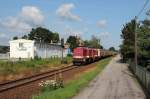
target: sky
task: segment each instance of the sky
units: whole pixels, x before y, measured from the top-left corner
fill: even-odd
[[[0,45],[8,45],[10,40],[15,36],[19,36],[20,37],[24,35],[29,33],[31,29],[40,26],[47,28],[52,31],[54,32],[58,32],[61,38],[65,38],[66,40],[69,35],[79,35],[84,40],[89,40],[91,37],[93,35],[101,39],[101,43],[106,49],[112,46],[113,46],[117,49],[120,47],[118,47],[121,43],[121,30],[123,26],[137,15],[143,6],[146,0],[1,0],[0,3]],[[140,20],[146,18],[145,13],[149,8],[150,10],[150,1],[148,4],[141,15],[140,15],[138,20]]]

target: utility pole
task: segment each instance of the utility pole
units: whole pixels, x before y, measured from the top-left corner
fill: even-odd
[[[61,52],[62,50],[61,60],[62,64],[64,62],[63,58],[63,54],[64,44],[64,40],[65,39],[61,38]]]
[[[138,64],[138,60],[136,59],[138,59],[137,50],[137,20],[141,13],[142,13],[149,2],[150,0],[146,0],[145,3],[142,8],[137,15],[136,17],[135,15],[135,46],[134,44],[135,52],[135,56],[134,54],[135,62],[135,71],[134,74],[136,72],[136,68]],[[145,14],[149,15],[149,13],[150,11],[149,11]]]
[[[136,15],[135,18],[135,39],[134,48],[135,52],[134,56],[135,60],[135,64],[134,73],[136,73],[136,68],[138,64],[137,61],[137,21],[138,17]]]
[[[62,46],[62,52],[61,61],[63,64],[63,48]]]

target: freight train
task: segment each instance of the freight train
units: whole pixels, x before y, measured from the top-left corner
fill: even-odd
[[[111,51],[100,49],[93,48],[83,47],[76,47],[78,48],[74,48],[73,53],[73,64],[76,65],[80,65],[87,64],[100,60],[102,58],[103,58],[114,55],[115,53]]]

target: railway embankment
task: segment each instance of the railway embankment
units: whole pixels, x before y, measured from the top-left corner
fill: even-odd
[[[41,72],[41,73],[46,71],[55,69],[71,64],[72,60],[72,58],[70,57],[65,57],[67,58],[63,58],[67,61],[66,64],[62,64],[60,58],[56,58],[40,59],[41,58],[36,59],[32,60],[34,59],[25,60],[17,61],[4,61],[0,60],[0,83],[1,83],[13,80],[22,78],[28,76],[33,75],[37,73]]]
[[[65,81],[66,83],[64,84],[64,88],[60,88],[55,90],[49,91],[42,91],[38,94],[40,95],[35,95],[31,98],[36,99],[69,99],[75,95],[83,88],[88,85],[88,84],[92,79],[96,77],[97,73],[98,74],[104,69],[111,59],[112,58],[107,58],[103,59],[95,63],[93,63],[87,66],[82,66],[76,70],[74,76],[73,73],[73,72],[68,73],[68,74],[65,78],[65,79],[69,78],[71,79]],[[69,77],[69,75],[71,75],[73,76]]]

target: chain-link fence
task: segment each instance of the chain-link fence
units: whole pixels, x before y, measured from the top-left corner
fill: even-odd
[[[150,72],[148,71],[144,68],[140,66],[136,66],[136,73],[135,73],[138,78],[142,84],[146,89],[150,94]]]
[[[129,66],[130,68],[137,77],[141,83],[145,88],[147,91],[148,92],[150,93],[150,72],[147,70],[145,70],[147,69],[141,66],[135,66],[134,62],[131,60],[129,60]]]

